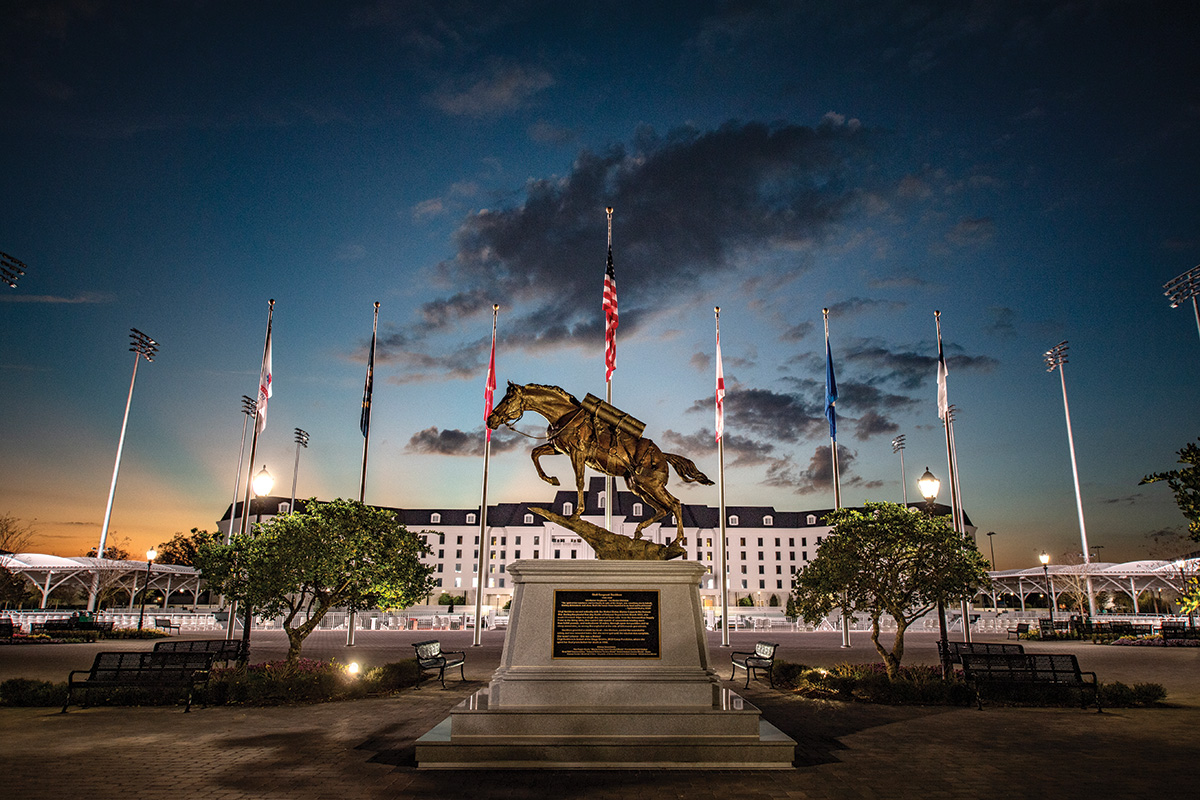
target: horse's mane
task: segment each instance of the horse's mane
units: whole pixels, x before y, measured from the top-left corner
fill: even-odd
[[[568,401],[574,405],[580,405],[579,401],[572,395],[565,390],[557,386],[531,383],[524,386],[527,389],[541,389],[556,394],[563,399]]]

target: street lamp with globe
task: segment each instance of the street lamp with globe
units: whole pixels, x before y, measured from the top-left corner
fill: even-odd
[[[143,588],[139,616],[138,629],[139,633],[143,629],[145,606],[150,583],[152,563],[157,556],[157,551],[153,548],[146,551],[146,559],[147,565],[146,576]]]

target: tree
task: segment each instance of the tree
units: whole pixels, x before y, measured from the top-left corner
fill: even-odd
[[[127,549],[130,543],[128,537],[123,537],[122,539],[114,543],[105,546],[103,558],[114,560],[130,560],[130,555]],[[97,557],[97,547],[93,546],[85,553],[86,557]],[[111,533],[115,536],[115,531]]]
[[[0,552],[13,553],[27,552],[36,532],[32,523],[23,522],[18,518],[6,513],[0,515]]]
[[[156,545],[157,555],[155,562],[159,564],[186,566],[194,566],[199,541],[205,537],[210,537],[214,535],[193,527],[189,535],[178,532],[167,542]]]
[[[430,552],[422,537],[407,530],[391,512],[344,499],[321,504],[314,499],[307,503],[304,511],[275,517],[248,535],[235,535],[228,546],[212,535],[197,536],[196,564],[213,590],[231,597],[265,615],[283,615],[283,627],[289,638],[288,663],[298,660],[303,642],[332,607],[343,606],[358,609],[373,607],[406,608],[432,590],[432,568],[421,563],[421,557]]]
[[[1188,527],[1191,538],[1196,541],[1200,541],[1200,448],[1194,443],[1189,443],[1178,451],[1179,459],[1177,463],[1187,465],[1183,468],[1146,475],[1138,484],[1143,485],[1165,480],[1174,493],[1176,504],[1189,523]]]
[[[5,606],[15,606],[27,596],[30,588],[30,583],[19,574],[13,572],[4,566],[0,564],[0,602]]]
[[[988,565],[973,542],[948,526],[948,517],[934,518],[893,503],[867,503],[865,512],[841,508],[827,517],[832,528],[813,560],[796,576],[794,593],[796,609],[809,622],[818,622],[835,608],[843,606],[867,613],[871,620],[871,639],[891,679],[897,679],[904,650],[904,633],[912,623],[930,611],[940,599],[943,603],[976,593],[988,584]],[[884,612],[892,616],[897,626],[892,648],[888,650],[879,642],[880,620]]]

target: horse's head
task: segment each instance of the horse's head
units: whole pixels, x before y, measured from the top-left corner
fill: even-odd
[[[500,426],[509,424],[520,419],[524,412],[522,387],[509,381],[506,393],[487,418],[486,423],[489,428],[494,430]]]

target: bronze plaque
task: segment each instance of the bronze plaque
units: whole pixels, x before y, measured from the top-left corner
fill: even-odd
[[[597,658],[656,659],[661,657],[660,638],[659,590],[555,590],[553,645],[553,658]]]

